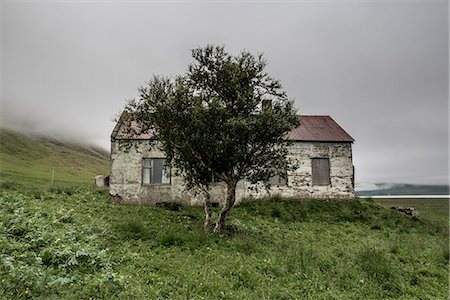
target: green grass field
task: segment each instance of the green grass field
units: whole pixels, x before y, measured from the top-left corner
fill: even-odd
[[[14,182],[23,182],[47,184],[51,182],[52,174],[52,170],[54,170],[54,183],[66,184],[67,183],[93,183],[95,175],[108,174],[109,166],[109,157],[106,151],[91,149],[82,146],[55,141],[35,138],[8,129],[0,128],[0,178]]]
[[[109,202],[107,191],[81,187],[41,189],[34,187],[4,185],[0,193],[0,298],[89,299],[109,298],[124,299],[408,299],[446,299],[448,295],[448,222],[430,219],[420,210],[420,218],[412,218],[395,212],[371,201],[362,200],[340,201],[291,201],[275,198],[261,202],[244,203],[232,209],[225,235],[205,234],[202,229],[203,208],[188,208],[173,204],[165,207],[114,205]]]
[[[378,198],[373,200],[374,201],[387,207],[397,206],[408,207],[414,207],[418,210],[420,217],[426,219],[441,223],[442,224],[449,224],[449,198],[440,198],[435,199],[431,198],[427,199],[428,198],[418,198],[402,199],[404,198],[396,199],[382,199]]]
[[[165,207],[116,205],[110,203],[107,190],[93,189],[93,176],[108,173],[108,155],[82,147],[29,137],[2,128],[0,137],[0,299],[223,299],[446,299],[448,295],[448,265],[449,259],[448,202],[444,200],[388,199],[366,200],[332,201],[304,201],[275,198],[260,202],[244,203],[232,209],[225,235],[204,234],[203,229],[203,209],[170,204]],[[411,218],[384,207],[394,205],[415,206],[419,211],[419,218]],[[54,184],[50,185],[52,167],[56,169]]]

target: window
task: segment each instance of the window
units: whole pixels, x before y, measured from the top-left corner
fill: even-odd
[[[330,162],[328,158],[313,158],[312,161],[312,177],[313,185],[330,185]]]
[[[165,159],[157,158],[147,159],[143,159],[142,178],[142,184],[170,184],[170,174],[168,170],[164,167],[165,163]]]
[[[286,170],[282,170],[283,176],[277,174],[269,178],[269,182],[271,186],[286,186],[287,184],[287,172]]]

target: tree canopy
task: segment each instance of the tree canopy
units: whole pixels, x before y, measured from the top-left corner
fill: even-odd
[[[285,172],[280,172],[291,167],[286,158],[288,151],[285,135],[294,127],[298,126],[300,121],[292,102],[282,89],[280,82],[270,76],[265,70],[266,62],[261,54],[255,56],[246,50],[235,56],[226,52],[224,47],[209,45],[192,50],[193,62],[189,65],[186,73],[175,77],[155,76],[139,89],[139,97],[129,102],[126,107],[146,129],[154,129],[160,149],[166,153],[167,161],[183,176],[188,188],[199,187],[205,194],[206,228],[211,224],[211,213],[208,190],[213,177],[222,181],[227,185],[226,201],[221,210],[214,231],[223,232],[227,214],[235,201],[236,186],[239,180],[247,180],[253,183],[261,182],[266,183],[270,177],[276,175],[285,176]]]

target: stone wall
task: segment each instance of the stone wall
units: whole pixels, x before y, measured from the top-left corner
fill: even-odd
[[[298,168],[294,171],[288,173],[287,186],[273,186],[269,192],[261,185],[256,186],[244,181],[239,181],[236,192],[237,202],[249,197],[259,198],[277,194],[287,197],[316,198],[345,198],[354,197],[353,178],[352,152],[350,143],[294,142],[290,152],[289,158],[294,159],[298,162]],[[172,176],[170,185],[161,185],[142,186],[142,158],[164,158],[164,153],[159,150],[156,145],[144,140],[131,141],[129,149],[125,151],[126,145],[123,141],[112,141],[111,154],[110,193],[113,201],[141,204],[153,204],[166,201],[178,201],[193,205],[201,205],[203,199],[193,191],[187,192],[184,187],[183,181],[180,177]],[[330,170],[331,184],[327,186],[317,186],[312,184],[311,165],[311,158],[330,158]],[[225,183],[214,183],[211,191],[212,201],[221,203],[225,200],[226,190]]]
[[[288,183],[286,186],[272,187],[272,194],[277,193],[286,197],[317,198],[345,198],[354,197],[352,153],[351,143],[311,142],[295,142],[291,148],[289,158],[297,161],[298,167],[296,170],[288,173]],[[312,184],[312,165],[311,167],[312,158],[330,158],[330,174],[331,184],[326,186],[318,186]]]

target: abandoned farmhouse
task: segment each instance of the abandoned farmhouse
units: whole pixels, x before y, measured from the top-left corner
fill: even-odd
[[[352,144],[354,139],[329,116],[306,116],[301,116],[301,125],[289,132],[286,138],[293,142],[289,152],[289,158],[297,161],[298,168],[293,171],[288,171],[286,180],[276,176],[271,179],[271,188],[268,192],[263,186],[256,186],[244,181],[239,182],[236,191],[236,201],[251,197],[260,198],[265,196],[278,194],[285,197],[312,198],[345,198],[354,197],[354,168],[352,162]],[[157,143],[151,143],[153,136],[152,132],[142,132],[138,124],[126,121],[123,114],[113,130],[111,137],[111,153],[110,194],[113,201],[140,204],[153,204],[169,201],[178,201],[193,205],[202,205],[202,200],[201,196],[185,190],[182,177],[174,176],[172,171],[168,171],[164,168],[165,154],[158,149]],[[211,190],[211,201],[218,203],[225,201],[226,193],[226,187],[224,183],[213,183]]]

